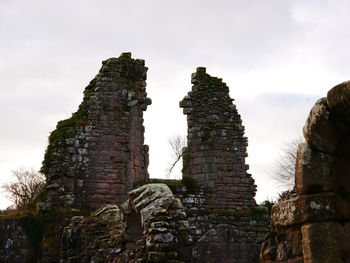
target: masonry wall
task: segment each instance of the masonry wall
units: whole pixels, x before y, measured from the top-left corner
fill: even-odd
[[[39,245],[41,234],[41,225],[36,223],[33,216],[29,215],[22,216],[16,215],[18,216],[11,216],[4,218],[0,218],[0,262],[7,263],[25,263],[36,262],[39,256]]]
[[[207,209],[227,209],[233,211],[242,211],[255,206],[254,196],[255,196],[256,187],[251,176],[247,171],[249,167],[245,163],[247,140],[244,136],[244,128],[239,114],[229,95],[229,89],[222,80],[211,76],[207,74],[205,68],[197,68],[197,72],[192,74],[192,91],[179,103],[187,117],[188,131],[187,140],[188,146],[183,157],[183,176],[195,179],[201,186],[205,187],[206,198],[205,205]]]
[[[73,114],[71,118],[58,123],[56,130],[51,133],[48,146],[43,164],[42,171],[47,177],[48,205],[71,207],[85,211],[92,211],[105,204],[111,203],[120,204],[126,200],[127,192],[132,190],[134,181],[146,180],[148,176],[147,168],[148,164],[148,148],[144,143],[143,112],[151,102],[145,90],[147,69],[144,65],[144,60],[133,60],[130,53],[124,53],[118,58],[111,58],[103,62],[103,66],[97,75],[84,90],[84,99],[77,112]]]

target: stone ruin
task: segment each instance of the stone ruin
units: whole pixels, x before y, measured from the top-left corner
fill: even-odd
[[[180,103],[188,122],[188,143],[183,155],[183,177],[182,181],[170,180],[151,180],[148,174],[148,146],[144,144],[143,112],[151,102],[146,93],[146,68],[143,60],[133,60],[130,53],[123,53],[120,57],[106,60],[98,74],[85,89],[83,101],[71,118],[60,122],[50,136],[41,171],[47,178],[47,199],[36,204],[38,212],[0,218],[0,262],[111,262],[118,263],[131,262],[210,263],[227,262],[252,263],[256,262],[269,263],[350,263],[350,195],[349,172],[350,82],[341,83],[329,91],[326,98],[319,99],[311,111],[303,131],[306,142],[299,145],[297,156],[294,190],[288,197],[273,206],[271,213],[271,228],[267,236],[269,217],[256,205],[254,198],[256,187],[245,163],[247,141],[240,116],[229,95],[229,89],[222,80],[208,75],[203,67],[192,74],[192,89]]]
[[[345,82],[336,86],[329,91],[326,98],[319,99],[311,110],[303,130],[306,142],[299,145],[296,165],[294,194],[273,206],[271,216],[271,231],[267,236],[263,244],[261,252],[261,263],[268,263],[300,263],[304,262],[311,263],[350,263],[350,179],[349,175],[350,169],[349,157],[350,153],[350,82]]]
[[[197,68],[196,73],[193,73],[191,81],[193,85],[192,90],[188,94],[180,103],[184,113],[187,115],[188,131],[188,146],[184,153],[183,166],[183,176],[187,176],[194,179],[199,184],[205,188],[206,195],[205,208],[213,210],[224,209],[231,211],[239,211],[248,209],[256,206],[254,198],[256,190],[252,177],[247,172],[249,166],[245,164],[245,157],[247,157],[246,147],[248,143],[246,137],[244,137],[244,128],[239,114],[229,95],[229,89],[222,80],[208,75],[205,68]]]
[[[47,200],[37,204],[38,213],[33,215],[33,221],[41,226],[37,242],[33,242],[32,233],[23,228],[20,220],[0,221],[0,261],[5,262],[38,262],[28,260],[29,254],[40,262],[112,262],[117,263],[132,262],[207,263],[230,262],[250,263],[259,262],[260,246],[268,229],[269,218],[265,210],[257,206],[254,200],[256,187],[245,163],[247,141],[240,116],[229,95],[229,89],[222,80],[208,75],[204,68],[199,68],[192,76],[192,90],[180,103],[188,122],[188,145],[183,154],[183,180],[150,180],[148,173],[148,146],[144,145],[143,113],[151,102],[146,93],[146,68],[143,60],[132,59],[130,53],[123,53],[120,57],[106,60],[97,75],[85,89],[83,102],[70,119],[58,122],[56,130],[51,133],[41,171],[47,176]]]

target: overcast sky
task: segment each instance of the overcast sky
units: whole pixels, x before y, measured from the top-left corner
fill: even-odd
[[[0,183],[10,180],[12,170],[22,167],[39,169],[47,143],[47,137],[59,120],[69,117],[77,108],[81,101],[84,88],[95,75],[101,66],[101,61],[127,51],[132,52],[134,58],[144,58],[149,69],[147,90],[153,102],[145,114],[146,143],[150,145],[150,165],[149,170],[151,177],[163,177],[170,158],[167,139],[174,134],[186,134],[186,120],[177,104],[191,88],[190,76],[197,66],[205,66],[209,74],[222,78],[227,83],[243,120],[249,141],[247,162],[258,186],[257,202],[274,197],[279,190],[270,178],[280,146],[301,135],[301,130],[310,109],[317,99],[326,95],[327,91],[337,84],[349,79],[350,57],[350,2],[346,0],[240,0],[220,0],[216,1],[198,0],[179,0],[175,1],[157,0],[140,1],[98,0],[51,0],[0,0]],[[0,197],[0,209],[8,205],[3,193]]]

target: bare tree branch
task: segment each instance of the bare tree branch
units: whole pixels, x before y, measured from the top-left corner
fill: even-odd
[[[170,144],[171,153],[173,161],[168,170],[170,175],[172,171],[175,166],[181,159],[183,155],[184,148],[186,147],[186,137],[184,136],[177,135],[170,137],[168,140],[169,146]]]
[[[297,138],[286,144],[282,147],[279,153],[279,159],[276,161],[275,166],[276,167],[274,172],[272,175],[273,180],[277,183],[277,185],[281,186],[288,189],[292,189],[294,185],[295,171],[295,167],[297,156],[297,151],[299,144],[303,142],[302,138]]]

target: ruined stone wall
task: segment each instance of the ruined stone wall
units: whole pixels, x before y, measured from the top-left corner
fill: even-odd
[[[103,66],[97,75],[84,90],[84,99],[77,112],[73,114],[71,118],[58,123],[56,130],[51,133],[48,146],[43,164],[42,171],[47,177],[48,187],[48,202],[61,206],[71,207],[85,211],[92,211],[105,204],[112,203],[119,204],[125,201],[127,192],[131,190],[134,182],[148,179],[147,167],[148,163],[148,148],[144,143],[143,112],[151,102],[145,90],[147,69],[144,65],[144,60],[133,60],[130,53],[124,53],[118,58],[111,58],[103,62]]]
[[[205,68],[197,68],[197,72],[192,74],[192,90],[180,103],[184,113],[187,115],[188,131],[187,139],[188,145],[183,157],[183,175],[194,179],[202,186],[206,188],[206,198],[205,205],[207,209],[228,209],[232,211],[242,211],[255,206],[254,198],[256,189],[251,175],[247,173],[249,167],[245,163],[247,139],[244,135],[244,128],[239,114],[229,95],[229,89],[222,80],[211,76],[207,74]]]
[[[0,262],[10,263],[11,262],[18,263],[22,262],[26,262],[26,257],[28,259],[30,246],[25,233],[22,226],[19,224],[19,220],[0,220]]]
[[[295,193],[285,200],[273,206],[271,220],[272,228],[263,245],[261,252],[261,262],[278,262],[287,263],[291,262],[320,263],[326,262],[343,263],[350,262],[350,179],[349,175],[350,167],[349,157],[350,153],[350,143],[349,139],[350,129],[350,83],[346,82],[336,86],[328,92],[327,97],[318,100],[311,110],[303,130],[306,143],[300,144],[298,149],[295,176]]]
[[[107,205],[97,211],[90,217],[73,217],[70,223],[63,232],[61,243],[61,247],[60,262],[91,262],[102,263],[106,262],[133,263],[143,262],[158,263],[156,262],[181,263],[192,262],[191,257],[191,246],[193,241],[189,233],[189,226],[184,209],[180,200],[175,198],[169,188],[164,184],[147,184],[130,192],[128,201],[119,206],[113,205]]]
[[[255,243],[260,245],[263,241],[269,226],[269,217],[265,208],[257,206],[248,210],[240,212],[232,212],[228,210],[222,210],[218,209],[214,210],[206,210],[205,202],[206,198],[203,189],[199,189],[195,191],[189,191],[184,187],[176,187],[174,191],[175,196],[181,200],[185,208],[186,213],[191,226],[191,235],[195,241],[199,240],[206,232],[221,224],[227,224],[235,227],[246,233]]]
[[[37,204],[40,211],[36,216],[44,228],[39,236],[41,241],[34,242],[40,250],[37,256],[42,263],[69,262],[104,262],[135,263],[145,262],[192,263],[217,263],[222,262],[255,263],[259,261],[259,249],[268,225],[267,211],[256,206],[254,199],[256,187],[245,163],[247,141],[241,119],[229,95],[228,87],[219,79],[209,76],[203,68],[198,68],[196,73],[192,75],[193,88],[181,103],[188,120],[188,147],[184,154],[184,178],[180,181],[171,181],[175,184],[170,188],[163,184],[148,184],[138,187],[137,182],[149,182],[147,170],[148,162],[148,147],[144,145],[143,112],[150,103],[145,90],[146,68],[143,61],[132,59],[130,53],[124,53],[120,57],[106,60],[98,74],[85,89],[83,102],[71,118],[60,122],[51,134],[41,170],[47,177],[48,202]],[[18,240],[18,247],[11,247],[7,254],[26,252],[27,243]],[[22,232],[15,224],[9,235],[5,232],[1,233],[0,238],[8,236],[19,237]]]
[[[229,213],[225,211],[219,211],[202,214],[191,199],[196,199],[198,195],[187,189],[178,182],[164,180],[164,182],[172,184],[170,190],[168,186],[162,183],[156,183],[146,184],[130,192],[128,201],[119,206],[113,205],[108,205],[98,210],[89,217],[72,217],[70,224],[66,226],[63,232],[59,258],[60,262],[69,262],[73,260],[80,262],[118,262],[122,263],[141,262],[198,263],[219,263],[224,262],[255,263],[259,262],[259,248],[267,229],[268,216],[264,214],[249,214]]]
[[[40,246],[40,241],[42,230],[41,225],[36,221],[34,216],[29,214],[25,215],[14,215],[0,218],[0,262],[7,263],[26,263],[37,262],[38,257],[40,252],[39,250]]]

